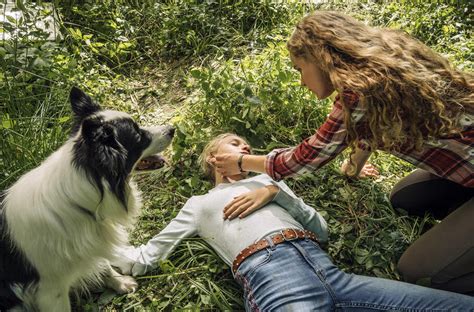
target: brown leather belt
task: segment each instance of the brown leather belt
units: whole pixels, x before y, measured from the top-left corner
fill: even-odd
[[[275,246],[286,241],[308,238],[316,242],[318,242],[316,235],[312,232],[307,230],[291,229],[285,229],[281,230],[279,234],[272,235],[270,238]],[[249,246],[241,251],[233,262],[232,269],[234,275],[240,265],[246,258],[259,251],[270,246],[270,244],[267,239],[263,239]]]

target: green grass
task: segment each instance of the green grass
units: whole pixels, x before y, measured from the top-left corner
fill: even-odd
[[[42,33],[32,25],[33,14],[16,26],[21,28],[18,35],[0,44],[0,117],[0,188],[5,189],[22,174],[36,166],[67,139],[70,125],[70,109],[67,102],[68,88],[76,84],[94,96],[103,106],[127,111],[142,124],[174,123],[179,129],[168,153],[173,164],[158,171],[136,177],[144,198],[144,208],[135,228],[131,233],[131,242],[136,245],[144,243],[166,226],[190,196],[207,192],[213,186],[202,178],[197,165],[197,157],[205,143],[217,132],[232,131],[247,138],[258,153],[263,154],[276,147],[292,146],[311,134],[323,121],[331,105],[330,101],[318,101],[306,90],[300,87],[298,74],[292,69],[284,46],[296,20],[316,6],[294,1],[276,3],[265,1],[234,2],[222,1],[189,1],[184,7],[172,2],[156,6],[150,1],[119,0],[109,4],[95,1],[82,8],[71,1],[66,4],[54,2],[60,17],[58,26],[65,38],[52,44],[38,37]],[[394,184],[414,167],[388,154],[379,152],[370,159],[381,172],[378,179],[348,180],[339,174],[342,155],[316,173],[286,180],[290,187],[310,205],[318,209],[328,221],[330,229],[330,245],[326,248],[336,264],[347,272],[397,279],[396,262],[405,249],[434,221],[429,218],[412,218],[392,209],[387,199]],[[183,242],[167,261],[160,264],[160,268],[138,279],[140,287],[136,293],[119,296],[107,291],[74,299],[74,309],[81,311],[242,310],[241,292],[227,267],[207,244],[193,237]],[[469,71],[473,68],[472,34],[466,9],[470,6],[461,2],[456,5],[443,2],[432,4],[352,2],[332,1],[322,7],[341,10],[373,24],[404,29],[450,58],[453,63]],[[3,31],[9,31],[15,24],[10,20]],[[25,3],[26,11],[32,4]]]

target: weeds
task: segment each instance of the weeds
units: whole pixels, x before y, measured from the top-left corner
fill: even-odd
[[[6,18],[2,25],[3,35],[0,47],[0,117],[0,186],[4,190],[22,174],[34,167],[66,140],[70,125],[70,111],[67,96],[69,87],[76,84],[87,90],[104,106],[128,111],[142,123],[173,122],[178,127],[170,155],[173,165],[150,174],[136,176],[145,200],[144,210],[131,237],[133,245],[145,243],[172,219],[190,196],[207,192],[213,186],[199,174],[197,156],[206,142],[217,132],[232,131],[247,138],[259,154],[277,147],[292,146],[311,134],[323,122],[331,101],[318,101],[299,85],[297,74],[291,68],[284,44],[296,21],[304,14],[318,7],[341,10],[373,24],[404,29],[447,56],[458,66],[472,70],[472,30],[470,26],[469,4],[432,3],[393,3],[331,1],[316,5],[295,1],[282,2],[266,1],[138,1],[130,0],[108,1],[53,1],[50,9],[34,10],[39,4],[18,0],[16,10],[23,13],[23,19]],[[370,159],[382,173],[378,180],[349,181],[337,173],[342,157],[323,167],[318,173],[288,180],[288,184],[310,205],[321,211],[329,223],[330,233],[329,253],[339,266],[349,272],[398,279],[395,263],[402,253],[434,220],[409,218],[389,207],[388,196],[394,183],[414,168],[386,153],[379,153]],[[107,291],[76,300],[74,309],[83,311],[226,310],[242,310],[241,292],[227,267],[207,244],[198,239],[190,239],[183,242],[167,261],[162,262],[158,269],[139,279],[140,289],[134,294],[117,296]],[[34,21],[56,13],[56,28],[62,34],[52,41]],[[3,3],[0,8],[6,17],[6,7]]]

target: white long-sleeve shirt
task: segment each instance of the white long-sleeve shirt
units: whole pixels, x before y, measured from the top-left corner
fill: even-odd
[[[221,183],[204,195],[190,197],[178,214],[164,229],[145,244],[138,247],[120,251],[119,263],[113,263],[125,273],[136,275],[141,275],[154,268],[158,265],[159,260],[166,259],[169,255],[184,238],[191,237],[198,235],[213,247],[219,256],[230,266],[235,258],[241,250],[269,235],[277,233],[281,230],[289,228],[306,229],[315,233],[321,242],[326,242],[328,238],[327,223],[319,213],[296,196],[284,182],[274,182],[266,173],[231,183]],[[235,197],[269,185],[279,186],[279,191],[273,200],[263,207],[244,218],[237,218],[230,220],[223,220],[223,208],[235,198]]]

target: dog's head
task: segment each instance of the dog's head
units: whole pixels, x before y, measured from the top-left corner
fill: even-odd
[[[146,169],[157,169],[163,166],[164,160],[156,154],[164,150],[170,143],[174,134],[174,128],[170,126],[140,127],[127,113],[109,110],[104,110],[80,89],[73,87],[70,93],[70,100],[74,116],[74,122],[71,135],[74,141],[73,154],[73,161],[76,167],[83,169],[89,177],[99,188],[102,195],[104,191],[102,180],[107,181],[111,189],[120,200],[125,204],[125,188],[130,174],[134,168],[141,169],[144,168],[136,165],[140,162],[147,163]]]

